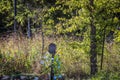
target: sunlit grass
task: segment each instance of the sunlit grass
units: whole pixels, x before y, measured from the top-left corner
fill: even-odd
[[[38,34],[31,39],[28,39],[24,37],[13,37],[13,36],[3,41],[4,40],[1,40],[0,47],[0,75],[12,74],[21,73],[31,73],[40,74],[41,72],[41,66],[39,62],[40,62],[42,55],[41,51],[42,45],[42,40],[40,35]],[[83,41],[76,41],[71,39],[65,39],[61,37],[54,39],[49,37],[45,37],[45,43],[44,53],[47,52],[47,48],[50,43],[53,42],[57,45],[57,54],[59,54],[61,59],[62,65],[62,73],[66,75],[64,76],[77,78],[81,76],[81,77],[85,77],[89,75],[90,75],[90,63],[89,56],[90,58],[89,49],[89,43],[87,40],[87,39]],[[106,43],[104,56],[103,69],[102,71],[106,72],[107,71],[115,72],[119,72],[120,66],[120,56],[119,49],[120,51],[120,46],[114,43],[112,46]],[[99,54],[98,59],[98,67],[100,73],[100,58],[101,56]],[[103,76],[102,74],[101,76]]]

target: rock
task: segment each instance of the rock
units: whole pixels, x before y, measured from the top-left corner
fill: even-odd
[[[34,79],[32,80],[39,80],[39,77],[34,77]]]
[[[0,79],[3,80],[10,80],[10,76],[4,76]]]
[[[26,76],[20,76],[20,78],[21,80],[25,80],[26,78]]]

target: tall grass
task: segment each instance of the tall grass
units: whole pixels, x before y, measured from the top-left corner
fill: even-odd
[[[41,51],[42,45],[42,40],[40,35],[38,34],[36,34],[32,39],[28,39],[24,37],[14,37],[12,36],[3,41],[4,40],[1,40],[0,47],[0,75],[12,74],[21,73],[31,73],[40,74],[42,69],[40,63],[39,63],[41,59],[42,55]],[[90,71],[90,67],[89,56],[90,58],[89,49],[89,41],[90,40],[86,39],[83,41],[79,41],[70,39],[60,38],[55,38],[45,37],[45,46],[44,53],[47,52],[47,46],[52,42],[56,43],[57,47],[57,54],[59,54],[61,59],[62,65],[62,73],[66,75],[65,76],[70,78],[86,77],[89,75]],[[103,71],[105,72],[109,71],[113,73],[115,72],[119,73],[120,65],[120,55],[119,50],[120,52],[120,46],[117,44],[110,45],[106,43],[105,50],[103,66]],[[98,57],[98,69],[100,66],[100,54]],[[97,74],[100,75],[96,77],[99,77],[104,76],[101,74]],[[94,77],[93,79],[95,79]],[[100,70],[99,71],[100,73]]]
[[[1,41],[0,49],[2,57],[1,60],[2,58],[0,65],[1,63],[1,74],[13,74],[17,72],[15,71],[20,72],[33,72],[32,69],[35,64],[37,60],[40,60],[41,52],[41,40],[36,38],[32,39],[28,39],[23,37],[22,38],[16,37],[11,37],[5,41]]]

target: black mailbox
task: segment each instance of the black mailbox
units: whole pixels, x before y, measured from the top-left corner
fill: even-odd
[[[52,42],[49,46],[48,51],[50,54],[55,54],[56,52],[56,45],[53,43]]]
[[[51,43],[48,48],[48,51],[51,55],[52,53],[51,64],[51,80],[55,79],[54,78],[54,69],[53,71],[54,66],[53,68],[54,64],[53,66],[54,60],[54,56],[56,52],[56,45],[53,43]]]

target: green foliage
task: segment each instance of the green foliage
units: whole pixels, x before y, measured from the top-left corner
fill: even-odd
[[[11,26],[12,22],[11,22],[13,18],[11,17],[13,17],[12,10],[13,12],[12,7],[12,2],[7,0],[4,0],[0,1],[0,19],[1,25],[0,23],[0,28],[4,28],[3,29],[7,27]]]
[[[24,29],[27,25],[27,19],[28,15],[30,17],[32,21],[31,25],[35,25],[31,27],[33,27],[40,26],[41,22],[40,20],[42,20],[43,26],[46,26],[44,27],[43,27],[45,31],[43,31],[47,34],[59,34],[80,35],[82,31],[82,30],[85,26],[87,30],[88,26],[89,28],[90,18],[91,18],[89,14],[91,13],[89,11],[90,7],[89,2],[86,0],[75,0],[63,1],[57,0],[53,2],[51,2],[43,0],[25,1],[18,0],[17,3],[17,15],[16,17],[18,24],[22,26],[23,28]],[[113,0],[103,0],[105,1],[99,0],[100,1],[95,0],[94,3],[94,22],[98,33],[103,29],[105,25],[110,25],[107,30],[108,33],[110,29],[111,31],[111,28],[115,30],[116,28],[116,24],[120,23],[119,22],[118,16],[114,16],[114,13],[119,12],[119,0],[111,1]],[[13,6],[13,1],[9,0],[3,0],[0,2],[1,6],[0,7],[1,7],[0,14],[2,14],[1,18],[2,18],[2,24],[4,24],[0,27],[8,26],[11,26],[12,28],[13,22],[13,11],[14,13]],[[101,34],[97,34],[98,36],[100,39],[101,37],[99,37]],[[2,16],[9,16],[5,18],[2,17]],[[111,20],[114,18],[114,21]]]
[[[92,77],[92,80],[119,80],[120,79],[119,74],[120,76],[120,73],[115,72],[117,73],[105,72],[99,72],[99,73],[95,75],[97,76]]]

